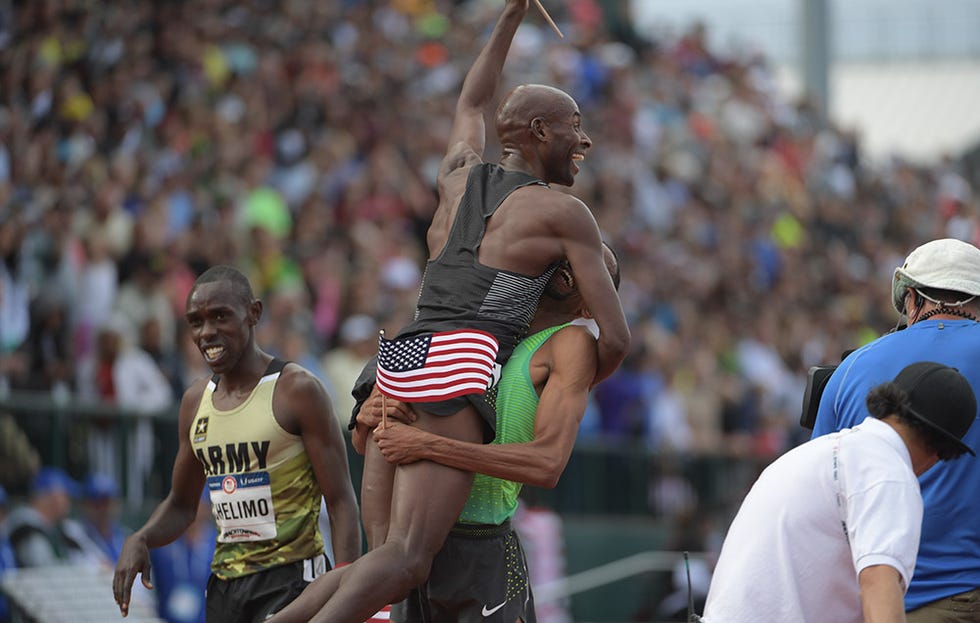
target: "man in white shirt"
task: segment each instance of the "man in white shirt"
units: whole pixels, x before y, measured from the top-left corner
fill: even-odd
[[[812,621],[845,623],[905,621],[903,597],[913,573],[920,534],[923,508],[917,477],[941,460],[953,459],[973,450],[960,441],[976,417],[977,403],[968,381],[954,369],[934,362],[918,362],[905,367],[892,382],[876,386],[867,396],[868,417],[858,426],[812,440],[786,453],[765,470],[749,492],[730,527],[709,590],[703,621],[709,623]]]

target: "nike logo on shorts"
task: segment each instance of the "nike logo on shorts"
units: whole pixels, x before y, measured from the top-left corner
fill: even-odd
[[[488,617],[503,607],[507,603],[507,599],[505,601],[494,607],[488,609],[485,604],[482,609],[482,614],[484,617]]]

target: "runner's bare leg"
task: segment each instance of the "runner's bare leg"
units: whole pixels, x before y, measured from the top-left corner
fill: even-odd
[[[427,576],[433,559],[465,504],[473,478],[473,474],[427,461],[398,466],[393,483],[390,522],[386,542],[346,568],[337,590],[316,616],[310,619],[313,623],[358,623],[372,616],[379,608],[404,598],[410,589],[422,583]],[[434,433],[476,443],[483,441],[482,422],[474,409],[468,408],[452,416],[439,417],[420,412],[414,425]]]
[[[369,551],[375,549],[385,542],[388,531],[395,466],[387,462],[374,442],[370,441],[365,445],[364,464],[361,488],[361,513],[363,526]]]

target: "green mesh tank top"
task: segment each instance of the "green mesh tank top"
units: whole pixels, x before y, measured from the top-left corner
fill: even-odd
[[[539,347],[556,332],[568,324],[564,324],[543,330],[527,337],[517,345],[511,357],[502,370],[496,402],[497,422],[497,434],[493,444],[517,443],[528,442],[534,439],[535,417],[539,399],[529,373],[530,360]],[[512,516],[517,508],[517,500],[522,484],[480,474],[476,474],[467,502],[459,518],[460,522],[498,525]]]

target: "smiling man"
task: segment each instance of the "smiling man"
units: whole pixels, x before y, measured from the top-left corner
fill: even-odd
[[[207,487],[219,533],[206,592],[208,623],[263,621],[288,603],[329,566],[318,525],[321,495],[329,511],[335,560],[347,562],[359,556],[361,542],[357,504],[350,477],[344,438],[323,385],[308,371],[295,363],[281,361],[262,351],[255,342],[255,328],[262,316],[262,303],[254,298],[248,279],[234,267],[216,265],[199,276],[187,299],[186,314],[190,334],[214,376],[196,380],[183,395],[179,415],[179,444],[172,475],[172,490],[141,529],[126,540],[116,568],[112,591],[124,617],[128,611],[131,587],[137,573],[150,589],[150,549],[175,541],[195,519],[202,490]]]
[[[437,175],[438,204],[426,236],[429,255],[413,321],[402,328],[395,340],[381,342],[378,368],[366,367],[352,394],[363,403],[376,387],[384,396],[409,403],[414,427],[452,439],[485,444],[495,438],[495,379],[528,329],[545,286],[564,260],[575,273],[583,299],[599,326],[595,383],[610,375],[625,357],[631,339],[619,298],[605,266],[599,226],[585,202],[551,185],[571,186],[593,142],[583,128],[581,112],[572,96],[554,87],[537,84],[517,86],[502,100],[493,122],[503,152],[496,163],[485,161],[486,131],[485,112],[496,96],[510,44],[528,10],[528,0],[507,0],[487,41],[463,81],[445,154]],[[433,560],[463,508],[473,480],[472,473],[424,460],[391,469],[373,442],[367,445],[361,491],[362,514],[373,535],[370,552],[353,564],[325,575],[273,622],[349,623],[363,621],[385,605],[400,599],[426,579]]]

